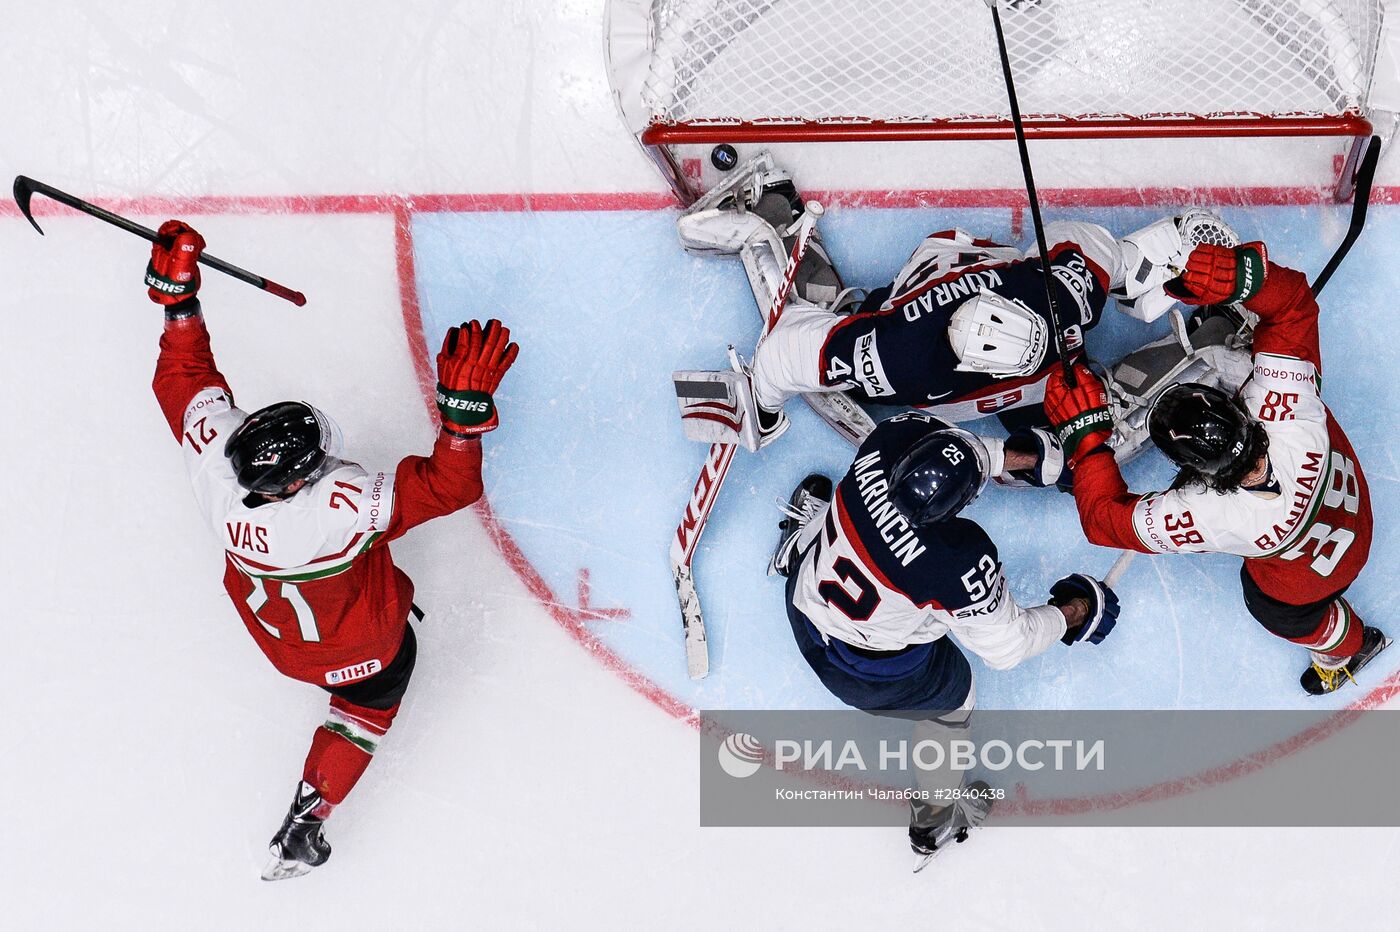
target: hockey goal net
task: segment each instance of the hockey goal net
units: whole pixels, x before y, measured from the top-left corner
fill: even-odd
[[[607,37],[610,77],[625,121],[662,167],[683,200],[695,195],[670,150],[684,144],[1011,138],[1013,130],[990,11],[981,0],[610,0]],[[1227,136],[1369,136],[1368,102],[1385,0],[1000,0],[1000,10],[1028,137],[1047,138]]]

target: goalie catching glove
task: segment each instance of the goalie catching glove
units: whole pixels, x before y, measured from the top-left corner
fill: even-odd
[[[1112,433],[1113,425],[1105,387],[1083,362],[1076,362],[1074,368],[1076,385],[1072,388],[1066,383],[1064,368],[1056,368],[1047,379],[1044,403],[1045,412],[1059,438],[1071,470],[1088,455],[1100,449],[1107,449],[1106,443]]]
[[[1195,247],[1188,258],[1186,267],[1182,274],[1165,285],[1166,291],[1188,305],[1232,304],[1246,302],[1257,294],[1264,284],[1267,272],[1267,252],[1263,243],[1257,241],[1233,247],[1204,244]]]
[[[167,319],[178,319],[198,313],[198,305],[194,300],[201,283],[198,261],[206,244],[204,238],[190,226],[179,220],[167,220],[157,231],[160,239],[152,245],[151,256],[144,278],[150,300],[166,308]]]
[[[510,331],[493,318],[484,327],[477,321],[464,322],[460,327],[449,328],[437,359],[438,379],[436,399],[444,431],[456,438],[464,439],[495,429],[499,422],[492,395],[517,356],[519,347],[510,341]]]
[[[1165,286],[1180,275],[1194,249],[1201,244],[1211,244],[1228,248],[1238,246],[1239,237],[1220,216],[1207,210],[1191,209],[1176,217],[1165,218],[1127,235],[1120,241],[1122,264],[1113,289],[1120,310],[1129,316],[1147,322],[1154,321],[1176,305],[1178,298]]]
[[[1052,586],[1049,604],[1056,606],[1064,606],[1077,599],[1083,601],[1087,606],[1084,622],[1076,626],[1069,627],[1060,640],[1067,645],[1086,640],[1097,645],[1103,641],[1115,627],[1120,611],[1120,604],[1116,593],[1106,584],[1090,576],[1076,573],[1061,579]]]

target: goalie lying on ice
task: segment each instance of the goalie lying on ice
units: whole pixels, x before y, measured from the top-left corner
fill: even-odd
[[[792,295],[775,327],[756,347],[751,371],[717,376],[732,385],[726,394],[751,412],[760,445],[776,437],[785,425],[780,409],[793,395],[848,390],[858,401],[919,407],[955,423],[1042,403],[1045,379],[1060,359],[1038,249],[1025,252],[956,230],[933,233],[921,243],[892,282],[863,296],[844,287],[818,238],[799,269]],[[1232,233],[1214,216],[1200,211],[1159,221],[1118,241],[1102,226],[1084,222],[1052,222],[1045,231],[1066,351],[1082,350],[1086,333],[1098,323],[1111,293],[1129,316],[1152,321],[1176,302],[1161,289],[1183,263],[1201,223]],[[761,308],[771,299],[804,204],[790,179],[764,155],[750,163],[736,178],[692,207],[677,223],[681,242],[693,254],[740,254]],[[687,373],[686,384],[697,384],[696,373]],[[1038,409],[1030,420],[1042,422]]]

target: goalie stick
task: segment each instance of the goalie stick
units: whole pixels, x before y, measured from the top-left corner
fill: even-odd
[[[737,444],[716,443],[711,445],[670,546],[670,559],[684,630],[687,671],[691,679],[705,678],[709,671],[709,659],[705,623],[694,580],[692,563],[697,545],[726,478],[737,449]],[[822,211],[821,204],[809,201],[798,225],[795,241],[787,261],[782,282],[765,314],[760,341],[767,336],[780,318]]]

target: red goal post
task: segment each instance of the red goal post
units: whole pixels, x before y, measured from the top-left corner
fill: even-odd
[[[622,117],[684,203],[700,194],[682,171],[674,147],[687,145],[1014,139],[989,10],[984,0],[609,0],[606,34],[609,77]],[[1339,183],[1338,198],[1349,198],[1354,167],[1372,131],[1369,98],[1382,24],[1384,0],[999,0],[1028,138],[1056,139],[1341,136],[1356,139]]]

